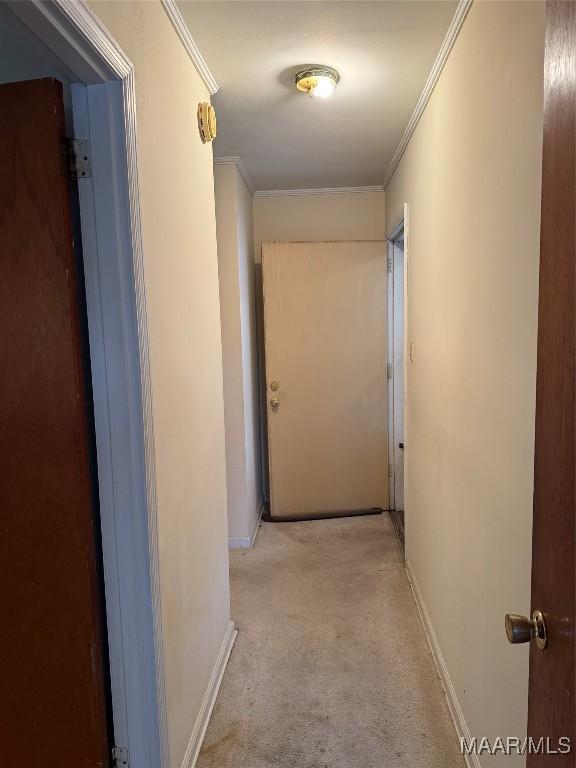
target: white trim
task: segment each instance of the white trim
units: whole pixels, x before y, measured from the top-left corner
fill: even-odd
[[[409,306],[409,279],[411,267],[411,227],[409,202],[404,202],[403,207],[403,216],[402,221],[404,245],[404,269],[403,302],[404,347],[403,351],[404,383],[403,393],[404,465],[404,515],[405,541],[409,538],[410,521],[409,516],[409,488],[408,481],[410,470],[410,413],[408,405],[408,390],[410,371],[409,347],[410,343]]]
[[[87,84],[104,83],[112,79],[125,78],[132,69],[132,65],[97,17],[90,10],[84,0],[57,0],[21,2],[21,0],[8,0],[4,3],[34,32],[80,82]]]
[[[399,144],[389,164],[384,178],[383,187],[387,187],[419,122],[436,85],[472,4],[473,0],[459,0],[457,7],[449,28],[418,101]]]
[[[261,190],[255,192],[256,197],[296,196],[319,195],[328,195],[375,192],[384,192],[384,186],[379,185],[375,186],[344,187],[332,188],[299,189],[279,190]]]
[[[388,242],[392,242],[398,239],[404,232],[405,225],[404,224],[404,208],[403,210],[402,216],[396,224],[391,230],[389,234],[386,235],[386,239]]]
[[[194,64],[197,71],[203,82],[211,95],[214,95],[220,89],[189,30],[188,26],[174,0],[161,0],[162,5],[187,53]]]
[[[388,474],[389,487],[388,491],[389,511],[395,510],[395,472],[394,449],[394,334],[394,242],[393,238],[387,238],[387,245],[387,362],[387,370],[392,368],[392,377],[387,379],[388,421],[388,463],[391,470]]]
[[[393,303],[394,293],[394,272],[395,268],[394,249],[395,241],[402,235],[404,243],[403,319],[404,348],[403,353],[404,382],[403,401],[404,427],[404,488],[406,488],[407,465],[408,459],[407,444],[407,412],[408,350],[408,259],[409,255],[408,230],[409,207],[408,203],[404,203],[401,217],[392,228],[390,232],[386,237],[387,245],[387,256],[391,269],[388,275],[388,364],[394,365],[394,307]],[[392,469],[390,480],[389,497],[390,508],[395,510],[395,461],[394,448],[395,444],[394,423],[394,390],[396,378],[393,372],[392,385],[388,387],[388,416],[389,420],[388,431],[389,459]],[[406,498],[404,498],[404,512],[406,509]]]
[[[88,138],[91,146],[93,177],[78,182],[94,402],[100,501],[115,736],[119,743],[129,745],[131,753],[154,766],[150,752],[158,754],[158,745],[146,747],[148,740],[155,736],[144,731],[153,722],[157,731],[157,708],[149,705],[156,703],[158,682],[149,670],[156,670],[153,632],[151,564],[154,558],[149,555],[148,534],[151,524],[145,525],[147,507],[141,389],[136,322],[136,295],[133,287],[132,242],[129,220],[126,168],[115,160],[123,156],[124,118],[122,82],[87,87],[77,84],[72,85],[75,135]],[[139,592],[141,616],[134,623],[126,617]],[[124,415],[128,415],[130,427],[124,430],[117,428]],[[123,648],[132,648],[132,659],[124,655]]]
[[[180,768],[194,768],[202,745],[226,667],[238,633],[234,622],[230,621],[227,627],[224,639],[221,647],[206,691]]]
[[[253,548],[259,529],[265,507],[265,501],[262,500],[258,511],[257,518],[250,536],[242,537],[229,537],[228,542],[228,546],[229,550]]]
[[[255,196],[255,188],[247,169],[242,160],[239,156],[226,156],[222,157],[214,157],[213,161],[214,165],[234,165],[244,181],[251,195]]]
[[[467,743],[471,743],[471,734],[458,699],[429,614],[420,588],[408,559],[405,566],[408,579],[433,658],[442,683],[448,706],[455,728],[458,737],[467,739]],[[465,756],[468,768],[482,768],[477,754],[473,754]]]
[[[74,88],[74,123],[78,130],[87,133],[92,143],[92,177],[79,182],[88,320],[91,352],[104,568],[114,728],[117,743],[128,747],[133,763],[144,768],[166,768],[170,765],[167,733],[162,620],[160,598],[155,461],[145,287],[144,281],[136,134],[136,106],[133,65],[84,0],[12,1],[11,9],[48,46],[79,82]]]
[[[142,409],[142,424],[131,424],[132,429],[143,429],[145,482],[146,488],[148,530],[146,534],[150,560],[150,578],[155,655],[156,690],[161,748],[161,767],[166,768],[170,765],[168,738],[164,661],[161,595],[160,588],[156,467],[152,406],[151,370],[147,318],[147,307],[143,255],[136,133],[136,99],[133,68],[124,81],[124,113],[126,129],[126,151],[128,194],[130,210],[133,257],[133,275],[136,306],[137,337],[140,362],[140,378]],[[141,551],[136,550],[135,556],[144,557],[143,540]],[[129,291],[131,286],[125,286]]]
[[[262,498],[261,500],[257,520],[253,529],[251,537],[250,545],[252,548],[255,544],[256,538],[258,533],[266,505],[266,501]]]
[[[247,537],[229,537],[228,542],[228,548],[231,552],[233,550],[244,549],[248,549],[252,547],[251,541],[251,537],[245,536]]]

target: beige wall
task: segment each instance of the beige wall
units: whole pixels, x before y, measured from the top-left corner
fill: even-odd
[[[252,197],[235,165],[216,165],[214,169],[222,336],[225,413],[229,544],[232,548],[249,546],[257,524],[261,501],[259,421],[254,279]]]
[[[139,164],[146,288],[151,351],[151,369],[158,494],[160,577],[171,767],[179,768],[229,620],[225,461],[221,346],[211,146],[201,144],[196,127],[197,102],[210,98],[159,3],[93,2],[92,7],[135,65]]]
[[[404,201],[409,203],[409,242],[408,335],[414,339],[414,363],[408,366],[406,511],[407,557],[421,590],[464,715],[473,735],[494,737],[525,734],[529,648],[508,646],[504,631],[505,612],[529,613],[530,588],[542,113],[542,84],[544,8],[541,2],[476,2],[472,7],[441,78],[386,194],[388,228],[398,221]],[[510,765],[510,757],[482,757],[483,765]]]
[[[384,191],[329,194],[267,196],[254,197],[254,229],[256,253],[256,261],[260,262],[260,244],[265,241],[285,241],[302,240],[306,241],[380,239],[385,238],[384,199]]]

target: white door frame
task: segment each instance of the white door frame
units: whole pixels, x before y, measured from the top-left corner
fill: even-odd
[[[169,768],[158,559],[157,510],[149,352],[137,168],[136,113],[133,64],[83,0],[10,1],[7,6],[54,52],[72,78],[74,137],[90,139],[92,176],[78,181],[94,406],[106,605],[115,745],[127,747],[131,765],[137,768]]]
[[[408,257],[409,247],[408,240],[409,236],[408,227],[409,215],[408,204],[404,203],[401,217],[390,230],[386,237],[388,245],[388,351],[387,350],[389,376],[388,397],[388,443],[389,465],[389,510],[395,510],[395,473],[394,450],[395,441],[394,432],[394,342],[394,266],[395,262],[394,255],[395,242],[402,236],[404,241],[404,273],[403,296],[404,350],[403,358],[404,376],[403,406],[404,420],[404,482],[406,490],[407,462],[408,458],[407,451],[407,385],[409,344],[408,327]],[[403,504],[406,510],[406,492]]]

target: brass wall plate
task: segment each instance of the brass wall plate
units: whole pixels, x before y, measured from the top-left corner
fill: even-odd
[[[198,125],[201,139],[203,143],[207,143],[211,142],[216,138],[217,132],[217,125],[216,114],[213,106],[207,102],[203,102],[198,104]]]

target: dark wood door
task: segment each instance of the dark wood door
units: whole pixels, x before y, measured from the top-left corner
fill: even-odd
[[[86,360],[86,343],[82,321],[82,294],[73,251],[70,186],[65,160],[62,86],[55,79],[0,85],[0,622],[0,763],[11,768],[55,768],[69,764],[83,768],[109,766],[106,670],[95,491]]]
[[[528,757],[528,767],[576,766],[576,630],[575,619],[576,591],[575,416],[575,394],[576,177],[576,5],[572,2],[548,2],[545,59],[545,99],[537,388],[532,588],[532,608],[543,611],[547,623],[548,645],[541,651],[533,641],[530,652],[529,710],[528,733],[536,739],[549,737],[552,749],[556,748],[560,737],[571,738],[571,752],[564,754],[534,754]]]

